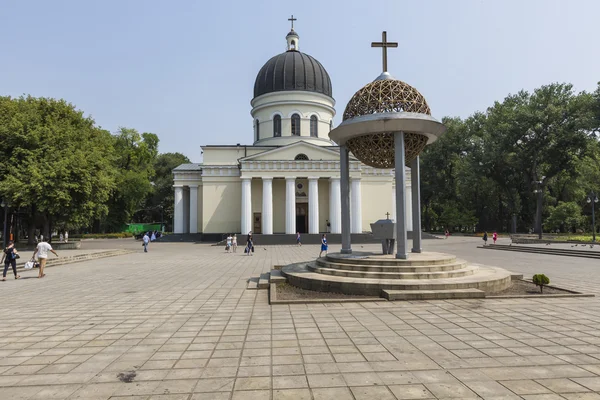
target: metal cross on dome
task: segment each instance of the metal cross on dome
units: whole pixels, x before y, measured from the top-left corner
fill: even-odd
[[[293,17],[295,16],[291,15],[291,18],[288,18],[288,21],[291,21],[291,30],[293,30],[294,26],[293,28],[294,21],[298,20],[297,19]]]
[[[371,43],[371,47],[381,47],[382,49],[383,72],[387,72],[387,49],[388,47],[393,48],[397,48],[399,43],[395,42],[387,42],[387,32],[383,30],[382,35],[382,41],[380,42],[373,42]]]

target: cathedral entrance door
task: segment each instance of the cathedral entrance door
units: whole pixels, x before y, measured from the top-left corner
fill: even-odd
[[[296,228],[299,233],[308,233],[308,203],[296,203]]]
[[[253,233],[256,234],[261,234],[262,232],[261,217],[261,213],[259,212],[255,212],[253,215]]]

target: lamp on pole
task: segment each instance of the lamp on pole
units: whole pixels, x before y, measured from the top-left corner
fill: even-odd
[[[7,244],[7,229],[8,209],[9,205],[5,202],[4,198],[1,202],[0,206],[5,209],[4,210],[4,215],[3,236],[3,248],[6,248]]]
[[[587,202],[587,203],[591,203],[592,209],[592,224],[593,238],[593,242],[597,241],[596,240],[595,223],[595,203],[599,202],[598,201],[598,198],[594,192],[593,191],[588,195]]]
[[[537,188],[533,192],[537,194],[537,206],[536,225],[536,229],[538,233],[538,238],[542,240],[542,216],[543,194],[543,182],[547,176],[542,176],[540,181],[533,181],[533,184],[537,185]]]

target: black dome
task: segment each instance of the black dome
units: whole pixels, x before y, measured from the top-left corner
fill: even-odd
[[[273,57],[261,68],[257,76],[254,87],[254,97],[273,92],[296,90],[316,92],[332,97],[332,89],[330,77],[325,69],[319,61],[307,54],[295,50],[291,50]]]

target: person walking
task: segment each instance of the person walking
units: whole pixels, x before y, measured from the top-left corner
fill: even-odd
[[[301,236],[299,232],[297,232],[297,234],[296,241],[298,246],[302,246],[301,240]]]
[[[237,243],[237,238],[236,234],[233,234],[232,241],[233,252],[235,253],[237,249],[238,244]]]
[[[494,232],[492,236],[493,242],[495,245],[498,237],[498,236],[497,232]]]
[[[448,239],[449,235],[449,231],[447,228],[445,231],[445,239]]]
[[[48,255],[48,252],[52,252],[58,258],[58,255],[52,248],[50,244],[44,241],[40,241],[37,246],[32,258],[36,259],[36,255],[39,260],[39,271],[38,278],[42,278],[46,275],[44,271]]]
[[[68,231],[65,231],[64,236],[65,243],[66,242],[68,242]]]
[[[9,266],[11,266],[14,274],[15,279],[19,279],[21,277],[17,273],[16,265],[16,261],[18,257],[18,253],[15,247],[13,241],[9,241],[8,246],[4,249],[2,258],[2,262],[4,262],[4,267],[2,281],[6,281],[6,278]]]
[[[484,244],[485,247],[487,244],[488,236],[487,232],[484,232],[483,238]]]
[[[245,250],[246,254],[247,253],[250,257],[254,251],[254,247],[253,240],[252,232],[251,231],[248,235],[247,240],[247,244]]]
[[[233,238],[231,234],[228,234],[227,238],[226,239],[226,250],[228,253],[232,251],[232,246]]]
[[[322,235],[321,244],[321,250],[319,255],[319,259],[321,256],[324,250],[327,256],[328,248],[326,234],[324,234]]]
[[[147,248],[150,241],[150,237],[149,237],[147,232],[146,232],[142,239],[143,241],[144,252],[148,252]]]

